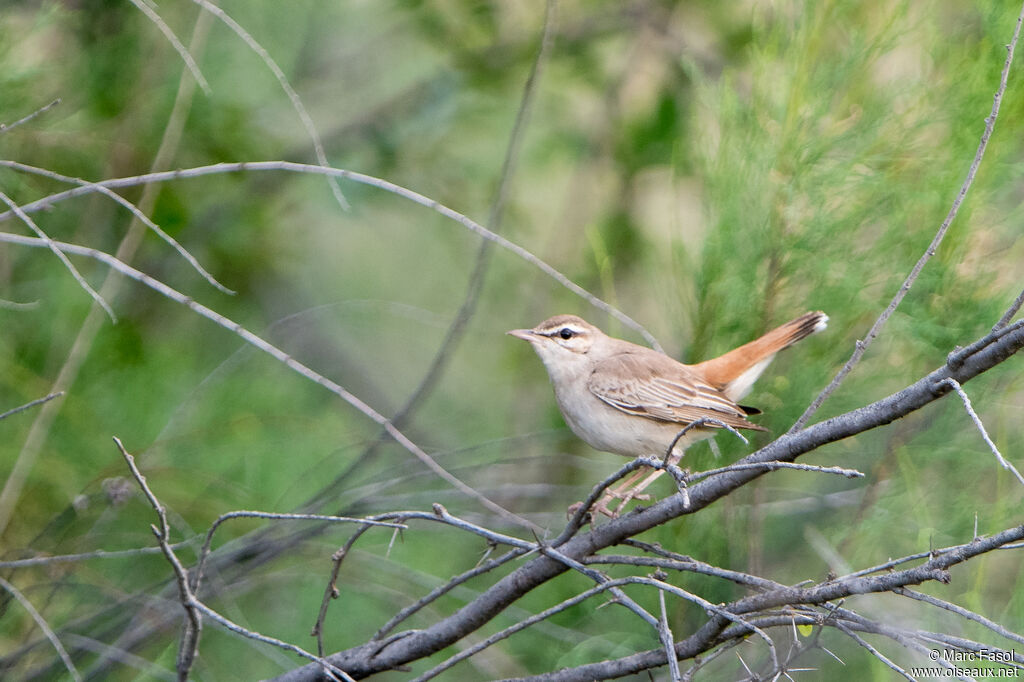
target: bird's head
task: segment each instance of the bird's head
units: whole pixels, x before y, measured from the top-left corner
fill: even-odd
[[[553,376],[558,373],[575,370],[586,362],[588,354],[606,336],[598,329],[575,315],[558,315],[542,322],[532,329],[516,329],[508,331],[509,335],[528,341],[544,363],[549,373]]]

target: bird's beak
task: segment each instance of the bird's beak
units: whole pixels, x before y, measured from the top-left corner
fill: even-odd
[[[505,333],[517,338],[531,342],[537,338],[536,333],[531,329],[513,329]]]

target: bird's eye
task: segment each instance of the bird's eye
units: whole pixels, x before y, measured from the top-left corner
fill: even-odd
[[[575,333],[571,329],[567,328],[562,328],[559,333],[559,335],[562,339],[567,340],[573,337]]]

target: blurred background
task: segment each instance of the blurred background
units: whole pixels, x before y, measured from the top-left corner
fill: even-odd
[[[501,215],[500,232],[643,324],[674,358],[695,362],[717,355],[809,309],[828,312],[830,328],[777,358],[745,402],[764,411],[758,422],[782,434],[845,361],[932,238],[960,187],[988,116],[1019,7],[1012,2],[695,2],[559,2]],[[149,215],[237,296],[211,288],[162,241],[146,233],[131,263],[263,337],[391,417],[444,467],[492,499],[557,535],[569,505],[624,462],[580,443],[564,426],[539,359],[504,332],[561,313],[577,313],[610,333],[642,343],[639,336],[505,249],[480,250],[480,238],[450,219],[381,190],[343,181],[344,211],[321,176],[246,171],[162,183]],[[522,532],[441,480],[343,401],[184,307],[126,279],[111,301],[119,321],[100,317],[93,335],[82,331],[92,302],[50,252],[3,244],[0,257],[0,413],[48,393],[78,343],[80,365],[63,401],[0,421],[0,474],[13,504],[0,519],[0,559],[152,546],[153,512],[138,494],[110,437],[120,436],[169,510],[178,540],[202,534],[219,514],[237,509],[363,514],[444,504],[452,513],[505,532]],[[308,110],[331,165],[385,178],[487,224],[495,202],[513,126],[544,27],[543,1],[224,1],[221,8],[271,54]],[[9,124],[59,97],[61,104],[0,136],[1,157],[91,181],[147,173],[160,151],[167,169],[258,159],[317,163],[308,131],[269,67],[226,23],[186,1],[160,3],[155,11],[193,52],[211,92],[194,88],[178,54],[151,19],[126,0],[6,1],[0,7],[0,120]],[[1022,487],[998,466],[957,400],[948,398],[883,429],[822,448],[801,461],[860,469],[859,481],[803,472],[773,472],[702,512],[642,537],[710,563],[788,583],[866,567],[1021,523]],[[904,387],[989,330],[1021,288],[1024,102],[1019,63],[1013,70],[994,136],[970,195],[941,247],[867,356],[815,418],[834,416]],[[181,619],[163,557],[147,555],[3,571],[52,625],[88,679],[171,679]],[[335,550],[353,530],[240,520],[217,531],[218,563],[202,597],[243,625],[306,648]],[[384,529],[367,533],[346,561],[324,629],[328,652],[361,643],[397,610],[481,559],[484,543],[452,529],[419,524],[396,540]],[[441,679],[483,679],[532,674],[658,647],[656,635],[629,613],[591,601],[477,655]],[[1024,627],[1022,565],[1015,552],[998,552],[952,570],[952,583],[921,588],[1018,630]],[[34,218],[51,237],[114,253],[131,229],[132,215],[105,196],[91,194],[54,204]],[[67,673],[25,609],[8,599],[0,607],[0,678],[59,679]],[[996,444],[1012,459],[1021,455],[1022,372],[1013,360],[965,386]],[[206,627],[195,680],[252,679],[280,674],[300,659]],[[848,600],[870,618],[992,641],[950,614],[888,596]],[[821,640],[846,663],[814,651],[800,663],[848,679],[890,679],[893,672],[834,630]],[[573,573],[530,595],[481,631],[486,635],[590,586]],[[770,440],[756,432],[749,446],[719,435],[720,460],[706,442],[692,448],[684,463],[695,470],[723,466]],[[66,183],[3,168],[0,190],[22,204],[67,188]],[[402,626],[421,627],[457,608],[491,583],[485,578],[458,589]],[[671,580],[717,603],[743,595],[739,587],[683,574]],[[670,601],[673,632],[684,637],[705,619],[699,608]],[[743,677],[740,661],[728,654],[704,671],[706,680]],[[412,403],[461,308],[467,316],[436,371]],[[108,271],[96,261],[74,260],[97,289]],[[899,662],[919,661],[884,640],[870,640]],[[28,235],[26,226],[7,215],[3,230]],[[640,588],[630,595],[654,609],[657,597]],[[765,648],[749,644],[743,658],[758,662]],[[144,190],[134,185],[122,194],[138,203]]]

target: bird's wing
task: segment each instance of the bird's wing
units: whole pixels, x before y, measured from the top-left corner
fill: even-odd
[[[767,430],[747,420],[745,411],[719,391],[667,356],[656,357],[622,352],[598,363],[588,380],[588,389],[603,402],[626,413],[658,420],[686,425],[702,418],[717,420],[731,427],[758,430]]]

